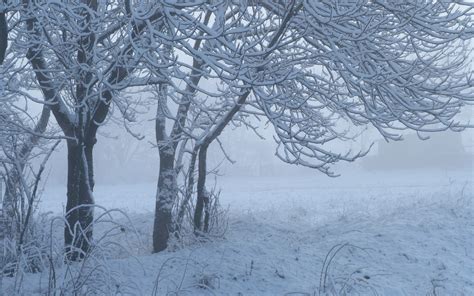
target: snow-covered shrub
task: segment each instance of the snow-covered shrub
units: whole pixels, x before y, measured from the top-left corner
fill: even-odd
[[[202,232],[195,229],[194,221],[195,205],[195,201],[189,199],[185,205],[184,200],[180,203],[178,208],[185,207],[185,210],[182,210],[183,218],[176,221],[176,227],[173,238],[170,245],[171,249],[179,248],[196,243],[224,237],[228,227],[228,208],[224,208],[220,203],[220,197],[221,191],[217,190],[214,188],[209,192],[207,192],[208,197],[204,211],[204,228]]]

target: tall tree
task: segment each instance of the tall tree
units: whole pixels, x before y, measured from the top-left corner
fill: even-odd
[[[41,91],[45,99],[42,103],[48,106],[67,140],[68,162],[67,195],[65,237],[66,252],[70,260],[76,260],[84,256],[91,247],[93,230],[94,182],[93,151],[99,127],[105,123],[111,105],[121,98],[117,94],[126,87],[141,85],[142,81],[133,82],[132,75],[134,71],[139,73],[143,70],[139,61],[145,50],[140,47],[140,39],[147,26],[161,21],[162,14],[157,5],[136,4],[137,13],[133,13],[130,1],[119,3],[115,1],[106,1],[99,4],[96,0],[59,2],[53,1],[34,1],[24,0],[14,15],[20,23],[17,30],[25,39],[14,40],[17,49],[26,49],[26,56],[35,75],[37,89]]]
[[[191,151],[189,177],[193,173],[195,160],[199,159],[198,196],[195,219],[195,226],[200,229],[204,202],[207,147],[245,106],[262,115],[274,126],[278,158],[288,163],[310,167],[332,176],[331,165],[338,161],[352,161],[364,155],[367,151],[336,151],[331,144],[352,139],[355,134],[351,125],[375,127],[386,139],[400,140],[400,130],[411,129],[421,133],[449,129],[458,131],[468,126],[456,121],[456,114],[473,99],[471,75],[466,71],[468,53],[462,43],[473,37],[471,5],[447,1],[403,1],[395,3],[387,1],[263,1],[248,2],[213,10],[212,25],[203,35],[190,38],[189,42],[205,38],[205,46],[198,48],[181,44],[178,48],[191,58],[199,57],[199,67],[188,65],[195,73],[189,72],[185,79],[200,77],[196,81],[216,81],[224,86],[215,93],[193,84],[193,97],[202,96],[220,98],[228,103],[203,129],[201,136],[192,136],[197,146]],[[158,195],[154,238],[156,252],[164,249],[172,226],[172,208],[176,199],[176,176],[174,171],[169,183],[174,190],[167,190],[167,196]],[[190,99],[188,91],[186,101],[208,116],[213,111],[197,100]],[[172,151],[167,160],[171,169],[178,160],[174,150],[168,150]],[[283,26],[285,31],[275,44],[272,38]],[[173,137],[171,142],[182,141],[180,137]],[[189,118],[179,125],[191,124]],[[204,80],[196,73],[205,72]],[[219,40],[219,36],[227,36],[224,41]],[[291,18],[284,22],[291,11]],[[166,208],[166,213],[157,210]]]

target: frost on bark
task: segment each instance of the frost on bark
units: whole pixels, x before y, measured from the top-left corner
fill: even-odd
[[[153,237],[153,246],[154,252],[160,252],[167,248],[169,237],[173,227],[172,218],[172,210],[176,197],[178,191],[176,177],[176,172],[174,168],[174,154],[171,147],[165,151],[160,150],[160,169],[157,188],[155,215]]]
[[[155,136],[158,148],[160,160],[156,199],[155,213],[153,233],[153,252],[159,252],[164,250],[168,247],[168,242],[173,225],[172,210],[178,192],[177,183],[177,177],[175,167],[175,153],[176,149],[173,142],[169,138],[166,132],[166,117],[169,112],[167,106],[168,86],[165,84],[160,84],[158,91],[158,95],[157,112],[155,122]]]
[[[64,237],[67,256],[71,260],[80,259],[91,248],[93,213],[93,205],[94,201],[92,192],[94,187],[93,168],[93,149],[96,139],[97,130],[106,120],[111,102],[115,95],[115,87],[120,90],[126,86],[120,85],[135,67],[127,64],[134,50],[128,46],[116,46],[121,42],[132,42],[127,38],[108,38],[119,30],[126,32],[136,39],[140,32],[138,28],[131,33],[127,27],[120,25],[111,30],[105,29],[115,23],[108,14],[125,17],[120,11],[99,10],[98,3],[93,0],[82,3],[52,3],[48,1],[39,7],[36,2],[24,0],[20,13],[26,25],[26,54],[36,78],[36,84],[44,95],[45,103],[50,109],[67,140],[68,152],[68,183],[66,223]],[[60,19],[55,18],[56,13],[66,15]]]
[[[207,170],[207,153],[208,145],[203,145],[205,146],[201,146],[199,153],[198,170],[197,193],[197,197],[195,210],[194,217],[194,225],[196,233],[198,233],[202,231],[206,232],[206,222],[203,230],[202,224],[203,220],[203,213],[205,210],[205,216],[208,217],[209,205],[209,196],[207,191],[205,187],[206,182]]]
[[[93,191],[94,184],[93,175],[93,163],[92,154],[94,142],[89,143],[79,144],[74,141],[68,141],[68,173],[67,188],[66,223],[64,235],[65,239],[66,253],[68,260],[75,261],[82,258],[90,251],[93,230],[93,208],[94,204]]]

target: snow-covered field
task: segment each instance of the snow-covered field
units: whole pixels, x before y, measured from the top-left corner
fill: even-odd
[[[95,285],[112,294],[119,290],[123,295],[379,295],[474,295],[474,246],[473,171],[430,172],[424,171],[370,172],[354,171],[345,173],[341,178],[331,179],[318,175],[247,178],[219,178],[223,207],[229,207],[229,221],[227,231],[223,237],[191,244],[150,256],[155,184],[146,184],[97,186],[95,194],[97,203],[107,208],[119,208],[128,213],[140,238],[140,243],[131,238],[121,257],[94,262],[105,275],[90,279],[90,286]],[[65,194],[64,187],[45,190],[40,210],[61,213]],[[25,296],[47,291],[49,271],[40,274],[26,275],[29,283],[23,286],[21,291]],[[14,283],[14,279],[3,279],[3,285],[7,295]],[[63,269],[57,274],[68,274]]]

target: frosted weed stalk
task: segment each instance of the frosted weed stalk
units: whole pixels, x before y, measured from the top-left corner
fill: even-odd
[[[318,295],[323,296],[368,295],[379,295],[376,289],[369,281],[371,276],[362,272],[362,268],[355,268],[349,264],[341,264],[337,261],[344,251],[350,252],[349,256],[357,255],[356,252],[363,252],[365,256],[364,257],[369,255],[366,248],[362,248],[348,243],[334,245],[327,254],[324,260],[320,276]]]
[[[204,229],[201,231],[195,229],[194,224],[194,216],[195,204],[191,200],[187,200],[177,203],[177,212],[179,208],[179,214],[176,223],[175,231],[170,243],[171,249],[181,249],[191,245],[200,244],[210,241],[223,238],[227,232],[229,216],[228,217],[229,209],[223,207],[220,203],[220,194],[222,193],[214,188],[209,194],[204,213]],[[180,219],[180,214],[183,217]]]
[[[203,290],[201,294],[218,295],[212,290],[220,286],[220,279],[218,274],[206,272],[206,265],[195,260],[191,257],[195,254],[192,252],[186,257],[171,257],[162,263],[159,269],[153,285],[152,296],[156,296],[165,295],[169,296],[188,295],[196,288]],[[181,267],[181,270],[176,270],[177,265]]]
[[[114,263],[113,259],[124,258],[135,258],[140,267],[140,262],[135,256],[134,251],[140,244],[141,239],[138,235],[126,213],[118,209],[109,210],[95,205],[95,211],[101,211],[90,226],[96,230],[96,237],[91,243],[91,250],[86,254],[82,254],[82,260],[75,262],[67,262],[68,254],[64,254],[64,248],[61,236],[66,220],[62,217],[54,217],[43,223],[34,225],[45,225],[38,233],[36,243],[37,262],[41,267],[41,273],[34,275],[29,265],[20,264],[16,267],[13,279],[3,282],[3,292],[7,295],[115,295],[134,295],[139,289],[131,278],[123,276],[119,269],[113,268]],[[19,254],[18,262],[25,262],[23,253]],[[87,229],[74,228],[68,227],[74,231],[86,231]],[[73,252],[80,251],[73,248]]]

